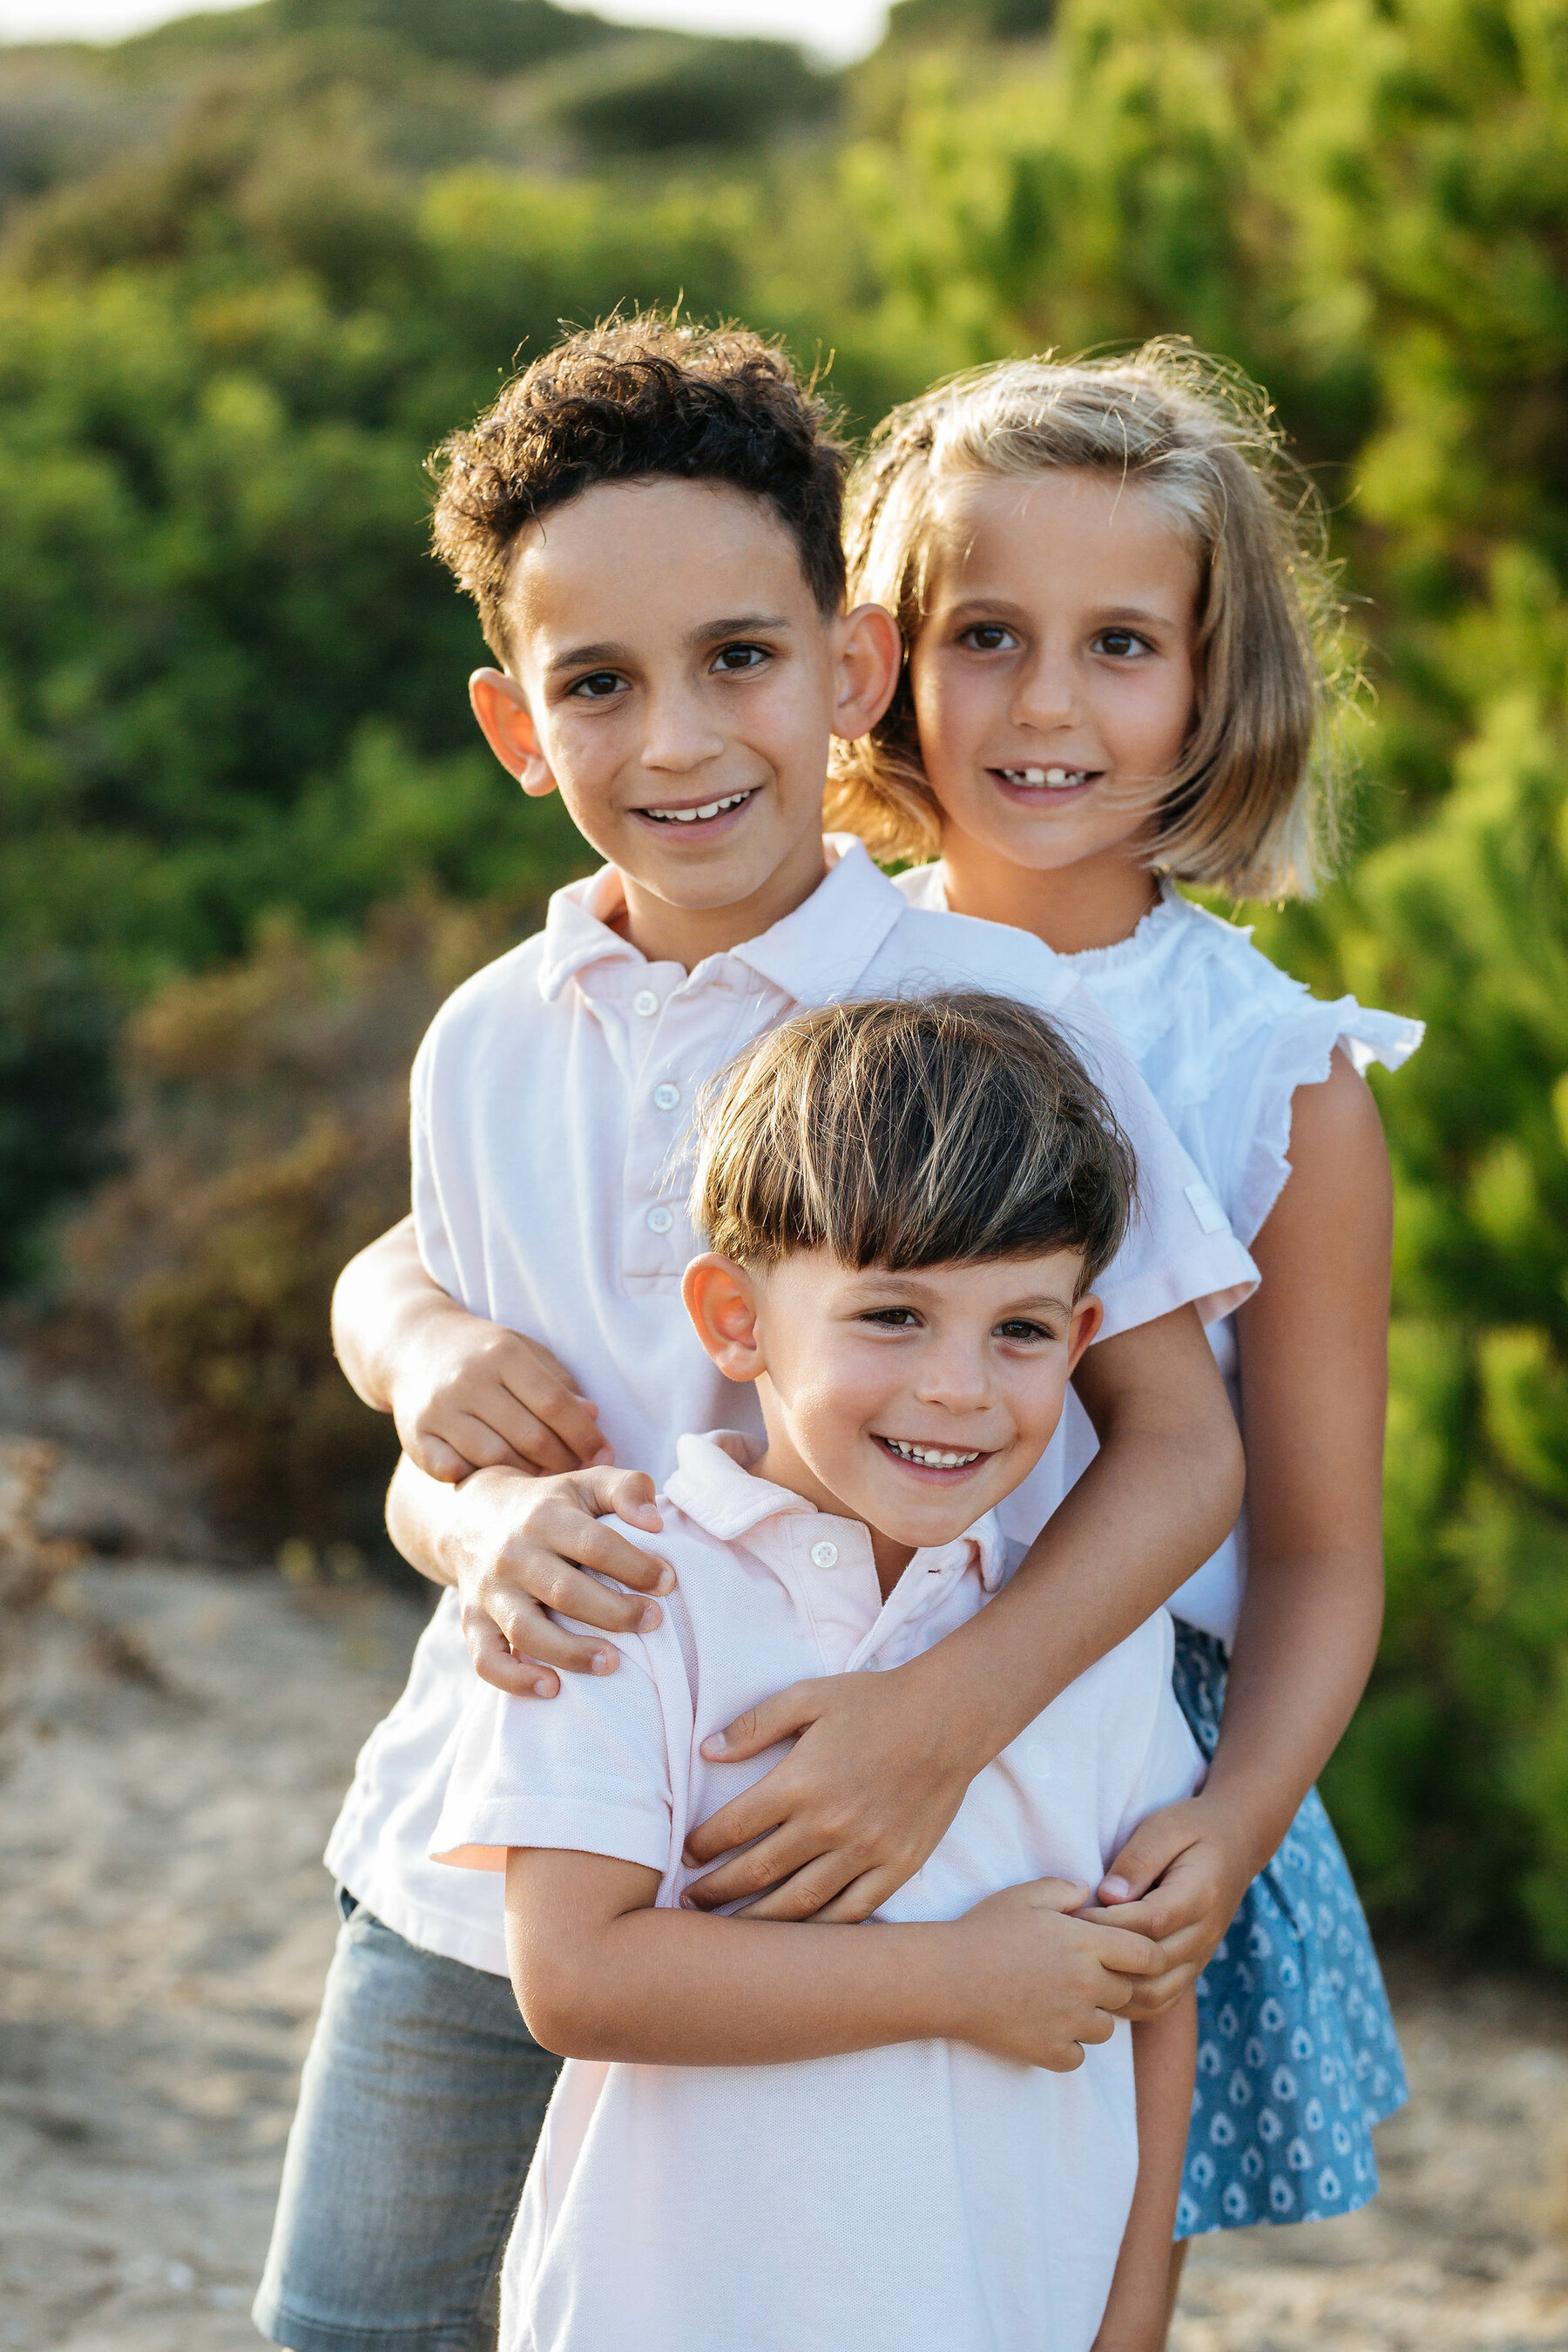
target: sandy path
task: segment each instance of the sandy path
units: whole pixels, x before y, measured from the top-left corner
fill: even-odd
[[[258,2344],[246,2315],[265,2239],[294,2085],[333,1930],[318,1852],[361,1738],[397,1688],[420,1616],[408,1601],[369,1591],[293,1592],[269,1575],[136,1566],[90,1568],[66,1581],[59,1610],[45,1612],[13,1769],[0,1787],[0,2346],[26,2352],[235,2352]],[[1568,2352],[1568,1998],[1480,1984],[1457,1990],[1410,1979],[1398,2003],[1417,2092],[1413,2110],[1382,2134],[1386,2193],[1368,2214],[1308,2230],[1229,2233],[1195,2250],[1174,2341],[1181,2352]]]

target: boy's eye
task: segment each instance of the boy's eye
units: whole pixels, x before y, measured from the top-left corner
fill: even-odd
[[[1096,650],[1118,659],[1122,659],[1152,650],[1148,641],[1134,632],[1124,629],[1111,629],[1100,633],[1095,643]]]
[[[1054,1335],[1039,1323],[1025,1318],[1010,1318],[994,1327],[996,1337],[1012,1343],[1049,1340]]]
[[[904,1329],[918,1328],[920,1319],[914,1309],[904,1307],[890,1307],[878,1310],[868,1310],[860,1319],[881,1328]]]
[[[1014,649],[1018,640],[1010,629],[1000,624],[981,624],[973,625],[961,633],[960,643],[984,652]]]
[[[742,673],[763,666],[769,657],[768,649],[756,645],[738,644],[723,646],[716,656],[713,664],[714,670],[722,674]]]
[[[570,697],[584,699],[609,699],[624,687],[625,682],[616,672],[604,670],[592,673],[574,682],[568,690]]]

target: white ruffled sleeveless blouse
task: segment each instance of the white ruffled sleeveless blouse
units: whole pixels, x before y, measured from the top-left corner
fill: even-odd
[[[1167,881],[1157,903],[1126,940],[1066,959],[1101,1003],[1166,1117],[1245,1245],[1250,1246],[1288,1180],[1292,1098],[1298,1087],[1326,1081],[1336,1044],[1363,1073],[1374,1062],[1396,1069],[1421,1043],[1423,1024],[1359,1005],[1350,995],[1327,1003],[1278,969],[1251,942],[1251,934],[1186,900]],[[1246,1572],[1246,1517],[1169,1604],[1177,1616],[1229,1644],[1237,1627]],[[1070,1392],[1065,1430],[1068,1484],[1079,1475],[1097,1448],[1087,1417]],[[1239,1419],[1238,1366],[1234,1316],[1210,1326],[1210,1342]],[[942,867],[936,864],[895,877],[911,903],[946,909]]]

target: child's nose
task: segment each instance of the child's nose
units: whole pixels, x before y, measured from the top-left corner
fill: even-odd
[[[640,753],[642,766],[664,772],[686,772],[718,756],[724,748],[723,738],[714,727],[700,698],[678,690],[650,698],[647,721]]]
[[[1077,674],[1072,663],[1058,656],[1042,655],[1027,670],[1021,680],[1013,715],[1015,723],[1039,726],[1071,721],[1078,715],[1079,695]]]

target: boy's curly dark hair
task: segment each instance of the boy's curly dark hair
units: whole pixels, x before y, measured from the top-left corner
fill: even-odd
[[[517,532],[528,522],[597,484],[665,478],[724,484],[767,501],[795,541],[806,583],[824,613],[838,611],[846,587],[841,511],[848,454],[833,433],[829,409],[778,348],[740,326],[706,328],[652,311],[574,331],[518,374],[474,426],[448,436],[428,461],[439,488],[433,520],[434,547],[477,604],[486,642],[504,665],[509,657],[504,605]]]

